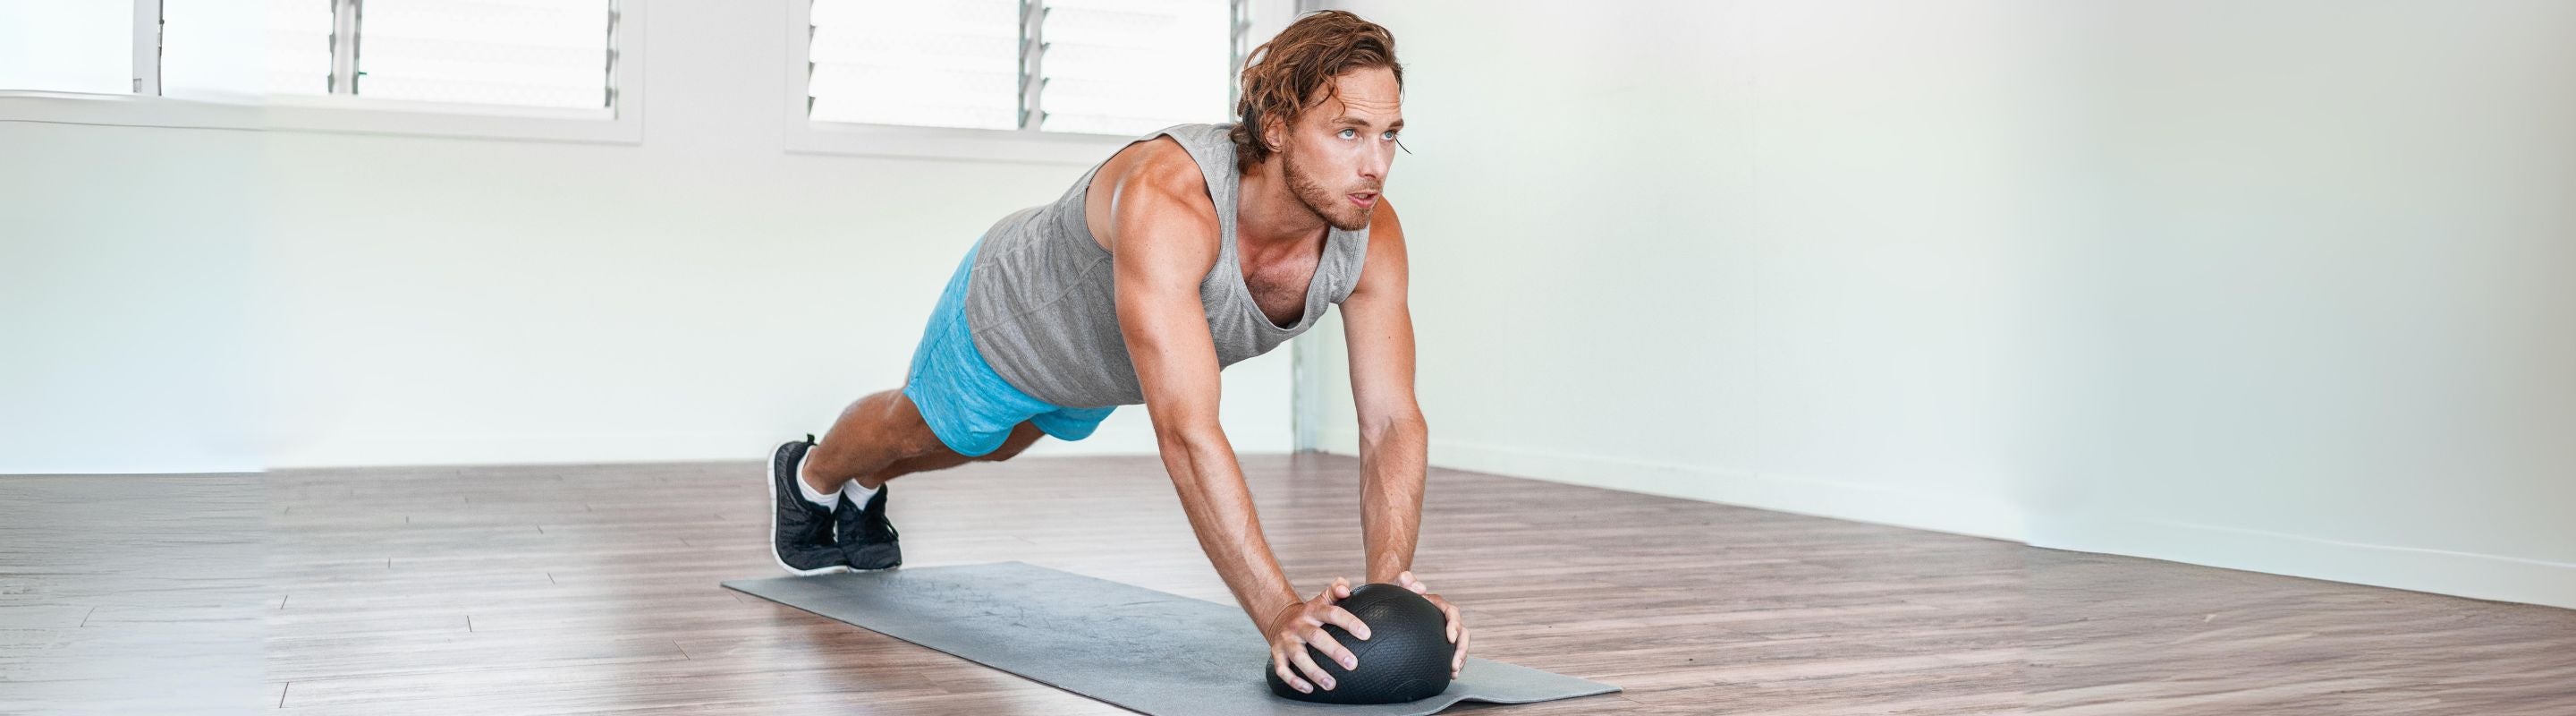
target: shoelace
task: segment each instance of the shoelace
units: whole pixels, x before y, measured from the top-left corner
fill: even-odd
[[[898,538],[897,532],[881,509],[875,514],[867,514],[862,507],[860,533],[873,541],[890,541]],[[880,490],[884,489],[881,485]]]

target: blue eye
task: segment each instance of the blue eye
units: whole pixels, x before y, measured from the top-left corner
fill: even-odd
[[[1382,139],[1389,141],[1395,140],[1397,136],[1395,131],[1387,131],[1382,134]]]
[[[1356,130],[1348,128],[1345,128],[1338,133],[1340,137],[1346,139],[1351,139],[1356,137]]]

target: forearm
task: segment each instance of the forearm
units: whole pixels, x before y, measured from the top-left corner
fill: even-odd
[[[1363,431],[1360,448],[1363,477],[1362,521],[1368,582],[1395,583],[1399,574],[1411,569],[1418,534],[1427,467],[1427,426],[1418,419],[1392,421],[1380,429]]]
[[[1221,430],[1210,428],[1196,435],[1168,434],[1161,439],[1161,453],[1196,538],[1224,582],[1256,627],[1267,628],[1263,622],[1300,601],[1268,546],[1234,452]]]

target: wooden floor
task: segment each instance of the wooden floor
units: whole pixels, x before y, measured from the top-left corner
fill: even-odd
[[[0,713],[729,714],[1086,714],[1126,712],[930,650],[719,588],[719,580],[772,575],[759,466],[749,463],[304,471],[216,478],[0,477]],[[1619,695],[1510,707],[1461,706],[1450,713],[1540,714],[2576,714],[2576,612],[2122,558],[1448,470],[1434,470],[1417,567],[1428,582],[1467,610],[1478,655],[1621,685]],[[911,566],[1017,560],[1220,602],[1229,598],[1197,548],[1156,458],[1027,458],[903,478],[890,496]],[[1358,569],[1357,462],[1345,456],[1252,456],[1244,464],[1288,573],[1305,589]]]

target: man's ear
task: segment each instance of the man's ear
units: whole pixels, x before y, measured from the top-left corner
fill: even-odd
[[[1281,151],[1284,147],[1284,138],[1286,131],[1285,122],[1275,117],[1265,117],[1262,121],[1262,142],[1274,153]]]

